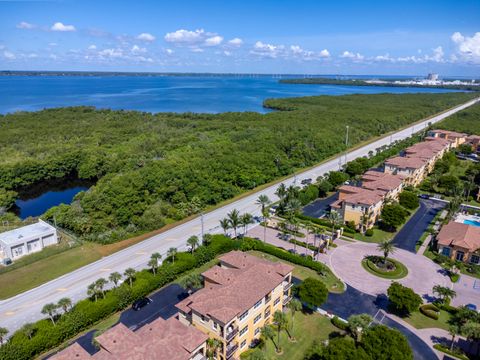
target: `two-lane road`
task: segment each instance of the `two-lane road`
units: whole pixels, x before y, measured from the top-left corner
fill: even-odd
[[[35,321],[43,317],[40,312],[44,304],[51,302],[56,302],[63,297],[69,297],[75,302],[86,297],[86,290],[88,285],[100,277],[107,277],[113,271],[123,272],[128,266],[138,269],[145,268],[151,253],[158,252],[165,254],[171,246],[183,250],[186,246],[186,239],[192,235],[199,235],[201,231],[201,218],[198,217],[172,229],[106,257],[24,293],[0,302],[0,326],[8,328],[11,334],[25,323]],[[220,233],[219,220],[225,217],[227,213],[234,209],[239,210],[241,214],[247,212],[260,216],[259,206],[255,203],[259,195],[264,194],[273,200],[277,199],[275,194],[278,184],[276,184],[207,213],[203,217],[203,224],[205,232]],[[348,160],[367,155],[371,151],[397,140],[402,140],[423,129],[430,123],[436,123],[451,115],[476,103],[480,99],[476,99],[392,134],[388,135],[362,147],[347,153]],[[336,158],[284,180],[285,185],[299,184],[302,179],[310,178],[314,179],[332,170],[338,170],[339,164],[345,162],[344,153]]]

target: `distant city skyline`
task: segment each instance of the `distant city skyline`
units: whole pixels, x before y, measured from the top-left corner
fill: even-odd
[[[378,1],[360,2],[353,1],[319,2],[305,0],[293,1],[189,1],[170,3],[150,1],[85,1],[0,1],[0,70],[121,71],[156,72],[258,73],[319,74],[425,75],[432,72],[445,76],[480,77],[480,1],[399,1],[394,3]]]

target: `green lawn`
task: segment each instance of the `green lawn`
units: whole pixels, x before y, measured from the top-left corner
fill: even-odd
[[[441,309],[439,316],[439,320],[435,320],[424,315],[419,311],[412,313],[409,317],[403,318],[406,322],[418,329],[431,328],[439,328],[443,329],[448,330],[448,326],[447,322],[450,317],[449,313]]]
[[[311,269],[282,260],[272,255],[266,254],[262,252],[256,251],[250,251],[249,253],[256,256],[275,262],[281,261],[294,267],[293,276],[301,280],[311,277],[321,280],[327,287],[330,292],[340,293],[344,291],[344,287],[343,283],[330,272],[325,276],[320,275],[315,271]]]
[[[378,243],[383,242],[383,241],[392,239],[396,233],[394,232],[389,232],[382,230],[375,226],[373,229],[373,235],[371,236],[367,236],[363,234],[357,233],[356,233],[352,236],[357,240],[372,243]],[[351,234],[347,234],[348,237]]]
[[[332,332],[338,332],[339,330],[331,324],[330,319],[317,313],[309,314],[305,314],[300,312],[296,312],[293,324],[293,335],[295,338],[296,342],[289,341],[286,332],[282,331],[280,335],[280,345],[283,350],[283,355],[277,355],[272,341],[268,340],[264,349],[267,360],[277,359],[294,360],[299,360],[303,359],[305,354],[315,340],[318,341],[326,340]],[[287,312],[287,317],[291,322],[291,314]],[[274,339],[277,343],[277,332]]]
[[[374,275],[382,278],[391,279],[399,279],[405,277],[408,273],[407,267],[400,262],[390,258],[386,258],[391,262],[395,263],[396,269],[389,272],[385,271],[377,270],[374,264],[369,260],[363,259],[361,263],[363,268],[368,272]]]
[[[97,251],[100,245],[96,244],[86,243],[86,244],[40,260],[30,264],[8,272],[0,274],[0,299],[6,299],[22,292],[33,288],[101,258],[101,254]]]

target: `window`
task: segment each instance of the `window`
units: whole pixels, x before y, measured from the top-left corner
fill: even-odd
[[[241,343],[240,347],[243,348],[246,346],[246,340],[243,340]]]
[[[280,297],[278,297],[274,302],[274,306],[278,304],[280,301]]]
[[[464,252],[460,251],[457,251],[456,256],[456,260],[459,261],[463,261],[464,256]]]
[[[248,310],[246,311],[242,314],[240,315],[239,320],[239,321],[243,321],[248,315]]]
[[[255,324],[261,319],[262,315],[261,314],[257,315],[254,319],[254,324]]]
[[[214,321],[212,325],[213,329],[217,330],[218,328],[218,324],[215,322]]]
[[[262,301],[263,299],[259,300],[254,306],[254,309],[257,309],[260,305],[261,307]]]
[[[201,322],[203,322],[204,323],[206,319],[204,315],[201,315]]]
[[[240,330],[240,334],[239,335],[240,337],[244,335],[248,330],[248,325],[245,326],[245,327]]]
[[[449,256],[450,256],[450,248],[448,247],[443,247],[442,250],[442,255]]]
[[[259,326],[257,329],[256,327],[254,334],[255,336],[259,334],[261,330],[261,329]]]
[[[475,264],[479,264],[480,262],[480,256],[476,255],[471,255],[470,259],[470,263]]]

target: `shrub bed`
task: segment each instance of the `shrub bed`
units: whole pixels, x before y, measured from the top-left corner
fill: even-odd
[[[396,260],[387,257],[387,262],[393,265],[395,269],[389,270],[384,270],[377,266],[376,263],[384,260],[377,256],[370,256],[366,257],[362,261],[362,265],[365,270],[372,274],[383,278],[394,279],[399,279],[404,277],[408,274],[408,270],[405,265]]]
[[[335,316],[331,319],[331,323],[336,327],[342,330],[346,331],[348,328],[348,323],[342,320],[336,316]]]
[[[331,228],[332,226],[331,222],[327,220],[311,217],[303,214],[299,214],[295,216],[299,219],[312,222],[313,223],[322,226]],[[343,227],[343,231],[346,233],[354,234],[355,232],[356,231],[345,226],[335,226],[335,229],[339,229]]]
[[[446,346],[439,344],[434,344],[433,346],[435,349],[447,354],[463,360],[469,360],[469,356],[468,358],[466,355],[459,351],[454,349],[453,351],[451,350]]]
[[[439,313],[440,309],[436,306],[433,304],[427,304],[420,306],[420,312],[424,315],[432,319],[437,320],[438,320],[439,316]]]

